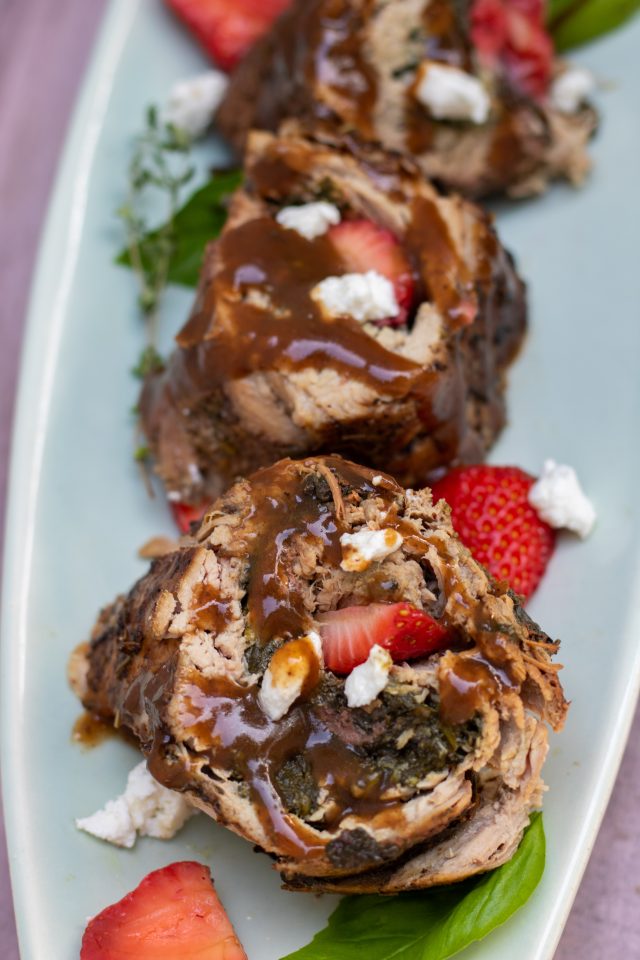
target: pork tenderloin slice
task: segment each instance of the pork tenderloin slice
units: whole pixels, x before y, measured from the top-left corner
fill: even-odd
[[[452,188],[475,197],[505,192],[518,197],[543,191],[552,179],[565,178],[576,184],[583,180],[589,168],[586,146],[598,123],[594,109],[585,105],[574,114],[565,114],[555,109],[549,97],[537,103],[514,91],[497,69],[479,68],[470,40],[467,13],[460,15],[461,6],[452,0],[386,0],[372,5],[364,0],[297,0],[236,69],[216,117],[219,128],[240,151],[244,148],[250,129],[276,130],[285,118],[295,117],[305,130],[325,130],[352,143],[354,136],[415,157],[425,174]],[[428,48],[432,56],[478,77],[492,104],[486,121],[480,123],[437,120],[415,96],[418,74]],[[447,23],[447,9],[456,28],[447,35],[439,36],[437,24]],[[441,16],[430,16],[437,4]],[[558,60],[556,73],[563,68]]]
[[[546,721],[560,726],[567,707],[550,658],[556,647],[520,609],[514,597],[492,581],[455,537],[446,503],[433,504],[430,491],[404,491],[392,478],[334,457],[281,462],[237,483],[211,506],[198,530],[173,552],[154,560],[147,575],[99,615],[89,647],[74,654],[73,672],[84,706],[137,736],[154,777],[167,787],[185,792],[196,806],[272,855],[286,882],[299,888],[328,889],[334,884],[387,891],[426,884],[435,868],[421,858],[437,848],[439,836],[469,828],[488,798],[511,798],[500,833],[515,837],[539,797]],[[324,668],[311,639],[323,613],[344,606],[407,602],[438,619],[449,632],[448,649],[391,668],[386,687],[366,707],[348,707],[344,676]],[[399,547],[358,574],[341,569],[343,534],[391,527],[403,538]],[[303,683],[277,720],[266,712],[260,694],[267,671],[294,645],[299,660],[286,660],[288,678],[303,664]],[[473,872],[490,861],[461,855],[451,868]],[[510,846],[502,839],[491,854],[497,859]],[[408,863],[422,864],[408,875]]]
[[[248,143],[245,186],[232,198],[229,219],[220,239],[209,247],[194,308],[165,371],[148,379],[141,397],[142,422],[157,470],[172,498],[196,504],[219,495],[234,478],[285,456],[334,451],[391,471],[407,484],[417,485],[441,465],[481,460],[505,423],[504,374],[521,341],[525,325],[524,287],[484,213],[459,197],[441,197],[409,163],[371,151],[357,155],[323,141],[255,132]],[[328,271],[341,275],[346,270],[324,235],[310,241],[279,225],[275,218],[278,208],[327,195],[339,205],[343,219],[367,219],[396,236],[414,270],[415,301],[409,322],[395,328],[319,315],[310,294],[314,282]]]

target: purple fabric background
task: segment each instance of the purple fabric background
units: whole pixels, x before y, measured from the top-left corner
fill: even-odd
[[[0,291],[0,505],[4,502],[12,411],[23,323],[38,237],[68,120],[106,0],[0,0]],[[640,958],[640,831],[637,826],[640,807],[640,717],[638,713],[612,800],[589,866],[556,955],[556,960],[610,960]],[[3,960],[18,960],[18,956],[2,822],[0,816],[0,955]],[[3,534],[3,516],[0,512],[0,542]]]

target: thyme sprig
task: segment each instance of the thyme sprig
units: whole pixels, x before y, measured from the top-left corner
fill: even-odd
[[[161,121],[157,108],[153,106],[147,109],[145,129],[137,139],[129,168],[129,182],[127,199],[117,212],[125,226],[130,261],[138,282],[138,302],[145,319],[147,346],[155,351],[158,311],[167,282],[172,255],[176,245],[175,218],[179,209],[181,189],[194,178],[195,169],[190,162],[191,141],[186,133],[172,124]],[[158,230],[150,232],[144,210],[153,193],[163,195],[166,211],[166,219]]]

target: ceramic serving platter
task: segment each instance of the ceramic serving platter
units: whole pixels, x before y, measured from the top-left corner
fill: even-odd
[[[132,138],[141,127],[145,105],[163,100],[172,82],[206,67],[199,54],[157,0],[114,0],[107,14],[66,145],[45,231],[32,295],[15,426],[3,597],[2,723],[5,806],[22,960],[70,960],[77,955],[86,919],[136,885],[146,872],[174,860],[194,857],[210,864],[221,896],[251,960],[276,960],[308,941],[323,924],[335,901],[282,892],[268,859],[201,815],[170,843],[142,840],[132,852],[115,849],[75,830],[74,817],[89,814],[121,790],[137,755],[129,745],[111,740],[88,752],[71,742],[71,728],[80,710],[64,678],[68,654],[89,632],[96,610],[145,570],[136,548],[154,534],[173,532],[164,501],[149,499],[132,458],[136,383],[129,372],[143,342],[131,274],[112,262],[122,238],[114,212],[123,199]],[[542,883],[525,908],[491,937],[462,954],[468,960],[550,960],[589,855],[614,780],[636,702],[640,677],[640,376],[637,174],[640,149],[637,96],[640,85],[640,20],[584,50],[575,58],[593,68],[601,83],[602,128],[593,147],[595,171],[584,191],[557,186],[543,199],[497,209],[498,228],[531,285],[531,333],[509,379],[510,424],[491,456],[494,462],[515,463],[536,473],[547,456],[574,465],[598,508],[598,527],[586,544],[563,538],[530,611],[550,633],[562,638],[563,679],[573,704],[564,734],[554,738],[546,770],[548,862]],[[172,289],[164,304],[162,326],[166,345],[183,320],[192,296],[187,290]],[[210,144],[199,159],[214,160]]]

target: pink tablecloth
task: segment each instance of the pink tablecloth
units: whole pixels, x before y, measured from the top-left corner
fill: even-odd
[[[5,474],[8,457],[11,413],[16,380],[17,360],[30,277],[38,235],[68,118],[105,0],[0,0],[0,291],[0,505],[4,500]],[[633,960],[640,957],[640,831],[637,824],[640,805],[640,718],[638,714],[615,791],[584,880],[556,956],[556,960]],[[17,960],[18,955],[7,867],[0,820],[0,955],[3,960]]]

